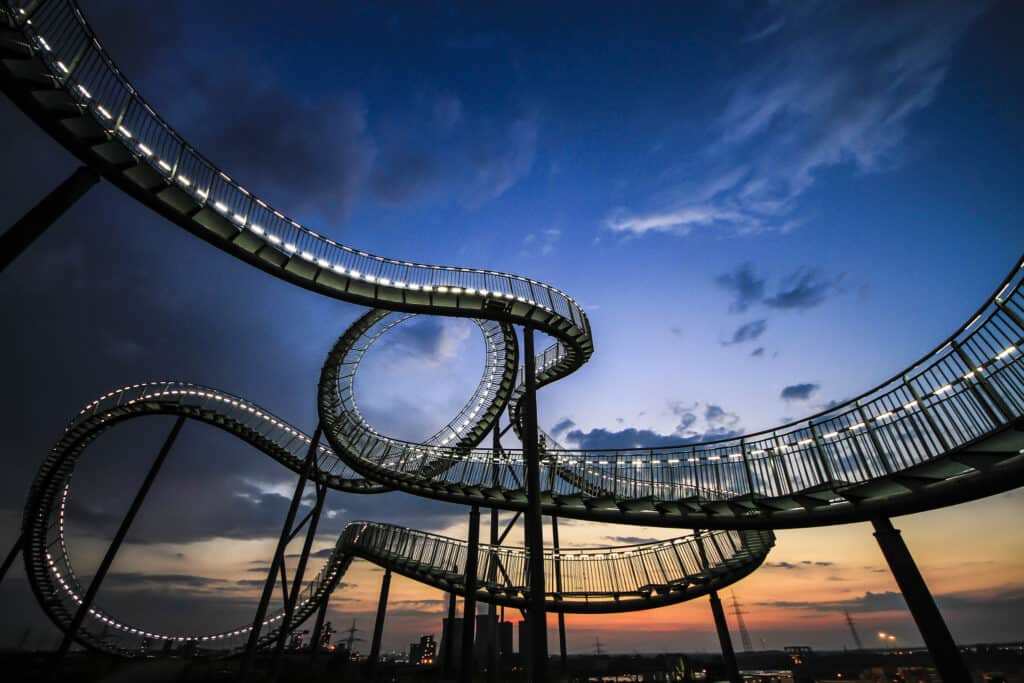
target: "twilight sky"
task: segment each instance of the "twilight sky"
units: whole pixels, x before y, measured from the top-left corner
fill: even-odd
[[[105,46],[156,109],[215,163],[306,224],[352,246],[413,261],[490,268],[532,276],[568,291],[589,311],[597,350],[590,364],[540,394],[540,423],[567,444],[583,447],[649,446],[766,428],[855,395],[904,368],[970,316],[1024,249],[1019,184],[1024,147],[1022,5],[1005,2],[708,3],[517,5],[514,11],[449,4],[440,9],[361,3],[304,14],[281,2],[240,10],[225,3],[82,3]],[[101,183],[0,277],[0,302],[9,325],[0,342],[6,366],[0,499],[0,541],[13,542],[34,469],[78,408],[113,387],[145,380],[186,379],[241,394],[309,432],[315,424],[314,386],[328,347],[364,309],[299,290],[222,254]],[[99,597],[121,619],[154,629],[213,630],[249,620],[295,476],[214,429],[188,423]],[[783,532],[765,567],[736,586],[752,636],[767,646],[852,647],[842,610],[851,610],[865,640],[882,629],[911,644],[920,640],[866,524]],[[957,639],[968,641],[1024,639],[1024,534],[1018,524],[1024,493],[1018,492],[897,520]],[[357,386],[361,406],[380,431],[407,439],[427,436],[462,406],[484,364],[479,334],[465,321],[418,319],[395,330],[370,353]],[[154,418],[123,425],[100,439],[77,469],[71,502],[72,552],[78,574],[89,576],[171,421]],[[703,600],[628,616],[567,618],[569,651],[589,651],[596,636],[612,651],[717,650],[710,609]],[[75,161],[3,99],[0,195],[8,224],[74,169]],[[331,493],[317,548],[328,548],[348,520],[377,519],[465,537],[467,510],[402,494],[363,497]],[[439,631],[444,594],[396,576],[383,641],[387,650]],[[19,567],[0,589],[6,612],[0,645],[13,644],[30,628],[29,646],[52,646],[58,637],[33,601]],[[381,570],[359,561],[331,603],[335,627],[356,620],[368,639]],[[670,530],[564,521],[562,543],[588,547],[670,537]]]

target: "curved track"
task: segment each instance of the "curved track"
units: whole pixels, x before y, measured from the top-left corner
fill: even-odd
[[[39,470],[26,509],[26,567],[36,597],[57,626],[66,629],[85,591],[75,574],[66,544],[64,519],[72,472],[87,447],[112,426],[129,419],[157,415],[182,416],[209,424],[232,434],[293,470],[300,471],[311,438],[257,406],[218,390],[193,384],[166,382],[126,386],[88,404],[73,421]],[[547,593],[550,611],[579,612],[619,612],[682,602],[735,582],[759,566],[775,541],[770,531],[718,531],[704,536],[705,563],[694,537],[616,548],[569,550],[545,553],[545,568],[553,584],[557,560],[563,589]],[[414,530],[370,522],[355,522],[347,525],[327,563],[301,592],[292,624],[302,624],[331,593],[354,558],[362,558],[443,590],[465,594],[466,542]],[[243,648],[252,625],[206,634],[168,634],[138,628],[94,605],[77,636],[82,644],[114,654],[132,656],[166,646],[177,647],[187,643],[209,653],[234,654]],[[528,554],[522,549],[481,545],[478,552],[478,599],[519,608],[526,606]],[[312,478],[335,489],[360,493],[380,492],[381,488],[352,476],[329,448],[320,446]],[[266,617],[260,645],[272,644],[284,612],[280,610]]]
[[[155,113],[113,63],[72,0],[48,0],[40,2],[7,2],[0,39],[0,86],[8,97],[62,145],[136,200],[215,246],[275,276],[327,296],[375,308],[344,334],[326,360],[317,392],[320,418],[331,449],[321,448],[314,478],[330,487],[365,493],[392,488],[447,501],[521,510],[526,508],[523,453],[475,448],[506,406],[518,431],[522,386],[512,325],[523,324],[554,337],[557,342],[537,358],[538,387],[561,378],[581,367],[594,351],[589,322],[581,307],[563,291],[528,278],[486,270],[419,264],[377,256],[341,245],[289,219],[202,156]],[[740,438],[668,448],[609,451],[545,450],[541,480],[549,484],[543,495],[545,513],[591,520],[685,528],[746,529],[739,536],[750,570],[762,560],[771,536],[752,530],[848,522],[929,509],[1014,488],[1024,483],[1024,367],[1019,348],[1024,340],[1024,277],[1019,263],[974,318],[920,362],[856,399],[804,420]],[[484,331],[488,354],[484,380],[458,417],[426,443],[402,442],[377,433],[361,416],[354,400],[354,369],[371,343],[406,314],[418,313],[474,318]],[[256,425],[266,413],[234,397],[222,401],[173,383],[175,393],[96,407],[92,416],[76,420],[40,472],[26,508],[25,529],[31,539],[26,558],[33,586],[44,606],[59,593],[50,580],[57,570],[47,564],[54,526],[47,513],[60,506],[75,459],[93,436],[117,421],[149,409],[172,413],[168,406],[231,431],[294,470],[303,436],[280,421]],[[136,385],[130,391],[155,392],[153,385]],[[362,538],[385,538],[387,533],[365,531]],[[66,556],[63,576],[74,576]],[[108,412],[110,417],[90,423],[93,416]]]

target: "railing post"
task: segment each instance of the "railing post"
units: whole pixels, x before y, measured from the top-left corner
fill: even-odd
[[[861,404],[857,400],[855,403],[858,414],[871,443],[876,452],[886,474],[890,474],[894,471],[892,466],[888,459],[880,441],[874,431],[870,420],[865,413]]]
[[[100,180],[100,174],[91,167],[83,165],[77,168],[72,174],[25,214],[0,236],[0,273],[13,262],[24,250],[84,195],[91,188]]]
[[[741,437],[740,442],[741,453],[751,498],[752,500],[756,495],[756,491],[752,472],[746,445],[746,439]]]
[[[271,563],[251,629],[240,667],[239,677],[243,679],[247,677],[253,666],[260,633],[279,570],[282,568],[284,554],[308,477],[316,461],[316,452],[322,432],[322,426],[318,424],[308,450],[281,532]]]
[[[965,379],[983,409],[996,425],[1003,423],[1015,413],[1007,405],[1004,400],[990,383],[984,373],[978,370],[979,366],[966,352],[958,342],[954,341],[950,344],[967,369],[967,374],[977,379],[976,384]],[[979,387],[981,392],[987,399],[987,403],[979,393]],[[997,414],[996,410],[1003,415]]]
[[[368,660],[368,677],[371,681],[375,680],[379,658],[382,634],[386,613],[389,590],[392,571],[386,568],[382,582],[370,652]]]
[[[464,584],[465,588],[460,677],[464,683],[471,683],[474,672],[474,638],[476,618],[476,599],[479,544],[479,529],[480,515],[479,506],[473,504],[470,513]]]
[[[73,618],[65,632],[56,655],[58,660],[68,652],[77,632],[89,611],[97,593],[129,529],[174,443],[185,421],[185,416],[177,418],[170,432],[148,472],[119,527],[88,588]]]
[[[947,682],[972,681],[971,676],[963,660],[958,648],[935,603],[930,592],[898,530],[894,528],[890,520],[884,518],[873,520],[874,534],[926,645],[942,680]]]
[[[537,411],[534,340],[534,329],[530,326],[523,327],[525,365],[524,370],[526,391],[524,397],[525,418],[523,452],[527,467],[527,493],[528,503],[525,521],[529,554],[529,594],[530,680],[534,683],[548,683],[548,657],[547,648],[543,533],[538,445]]]

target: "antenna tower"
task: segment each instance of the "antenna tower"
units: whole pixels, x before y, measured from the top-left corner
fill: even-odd
[[[733,609],[733,613],[736,617],[744,652],[753,652],[752,642],[744,621],[743,616],[746,612],[742,610],[734,591],[730,591]]]

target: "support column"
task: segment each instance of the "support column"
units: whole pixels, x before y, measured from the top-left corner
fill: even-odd
[[[874,534],[926,645],[942,680],[951,683],[957,681],[970,681],[971,677],[959,650],[938,609],[927,586],[898,530],[894,528],[889,519],[877,519],[872,521],[875,530]]]
[[[283,562],[285,550],[289,540],[297,511],[309,476],[316,461],[316,453],[322,432],[321,425],[318,424],[308,450],[284,524],[274,553],[254,620],[250,632],[240,669],[240,678],[246,678],[253,665],[260,633],[277,577],[279,571],[283,571]]]
[[[562,587],[562,580],[559,537],[558,526],[558,519],[557,515],[552,515],[552,531],[553,551],[555,558],[554,565],[555,569],[556,591],[561,597]],[[568,672],[566,638],[565,617],[564,612],[560,610],[557,615],[558,619],[560,664],[560,673],[564,678]]]
[[[454,663],[454,657],[455,649],[454,644],[456,609],[456,596],[454,592],[449,592],[449,603],[447,619],[448,628],[447,633],[442,635],[442,672],[445,677],[449,677],[455,670]]]
[[[715,590],[710,590],[710,600],[716,628],[721,646],[724,665],[730,683],[742,683],[739,673],[737,664],[725,615],[720,598]]]
[[[310,646],[310,663],[314,662],[319,651],[325,617],[329,605],[330,597],[329,595],[321,605],[318,611],[312,635]]]
[[[129,529],[176,439],[185,421],[185,416],[177,419],[140,487],[97,570],[70,624],[66,629],[55,658],[60,659],[68,652],[76,634],[89,610],[110,567]]]
[[[37,238],[93,186],[100,180],[100,174],[88,166],[80,166],[75,172],[59,185],[0,236],[0,273],[12,262]]]
[[[724,611],[719,597],[716,590],[711,589],[709,593],[711,606],[722,653],[725,672],[730,683],[742,683]],[[700,530],[695,530],[695,536],[700,557],[704,569],[708,570],[709,566],[702,536]]]
[[[13,564],[16,558],[23,548],[24,542],[24,532],[20,532],[18,537],[5,559],[0,569],[0,584],[5,577],[7,572]]]
[[[471,683],[475,671],[474,660],[474,638],[476,618],[476,601],[477,579],[479,544],[479,524],[480,516],[479,505],[471,506],[464,583],[465,589],[460,676],[460,680],[464,683]]]
[[[274,651],[272,668],[273,672],[272,681],[277,679],[280,669],[280,659],[288,634],[292,627],[300,625],[292,622],[306,567],[315,537],[326,494],[326,487],[317,482],[316,487],[317,498],[313,508],[309,514],[307,531],[302,550],[292,579],[291,588]],[[314,448],[319,444],[313,444]]]
[[[548,683],[548,658],[546,624],[543,531],[540,483],[540,468],[538,448],[538,437],[534,339],[534,329],[529,326],[523,326],[525,377],[523,448],[527,469],[527,512],[525,518],[527,542],[529,553],[529,621],[531,682],[536,683]]]
[[[491,601],[488,605],[488,616],[489,634],[487,652],[487,683],[497,683],[498,679],[499,657],[499,640],[497,614],[497,605]],[[493,456],[496,461],[492,465],[492,486],[497,487],[499,482],[499,468],[497,461],[501,449],[500,440],[500,426],[496,421],[493,433]],[[495,506],[490,509],[490,535],[489,542],[492,548],[496,548],[499,543],[498,539],[499,511]],[[492,584],[496,582],[497,574],[496,557],[492,557],[487,578]]]
[[[370,653],[368,661],[368,678],[374,681],[379,658],[381,641],[387,606],[388,596],[392,573],[390,569],[386,569],[382,582]]]

